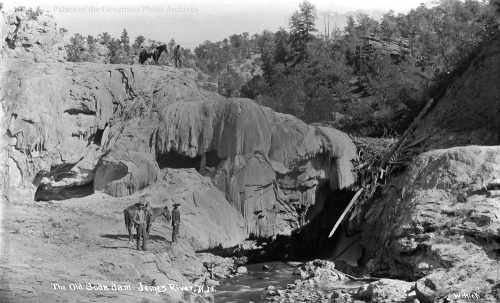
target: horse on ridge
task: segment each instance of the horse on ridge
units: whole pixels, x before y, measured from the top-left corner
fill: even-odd
[[[163,51],[167,52],[168,54],[167,47],[164,43],[163,45],[157,47],[151,52],[147,51],[149,50],[143,49],[140,53],[139,58],[139,62],[140,64],[144,64],[148,58],[153,58],[153,59],[157,65],[158,63],[158,61]]]

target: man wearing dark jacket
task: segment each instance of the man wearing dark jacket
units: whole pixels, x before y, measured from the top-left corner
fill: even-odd
[[[181,54],[180,45],[176,45],[178,46],[174,49],[174,57],[175,63],[175,67],[179,67],[179,68],[183,67],[181,65],[181,58],[180,60]],[[177,63],[179,63],[179,66],[177,66]]]
[[[180,213],[178,207],[181,204],[175,203],[177,204],[173,204],[174,208],[172,211],[172,228],[173,226],[172,241],[173,243],[177,243],[178,241],[179,232],[180,220]]]
[[[147,230],[146,213],[144,209],[144,208],[146,204],[145,202],[142,198],[139,204],[139,209],[135,211],[132,220],[136,225],[137,235],[137,250],[139,250],[140,246],[140,240],[142,236],[142,250],[146,251],[147,245]]]

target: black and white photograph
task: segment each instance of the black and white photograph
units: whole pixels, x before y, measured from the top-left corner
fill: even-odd
[[[500,0],[291,0],[163,0],[76,0],[0,0],[0,303],[267,303],[417,303],[500,302]]]

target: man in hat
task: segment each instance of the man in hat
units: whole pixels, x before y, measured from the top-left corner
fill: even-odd
[[[180,213],[178,207],[181,204],[176,203],[174,204],[173,205],[174,209],[172,211],[172,228],[173,226],[172,241],[173,243],[177,243],[178,241],[179,232],[180,220]]]
[[[175,67],[177,67],[181,68],[181,52],[180,45],[176,45],[178,46],[174,49],[174,53]],[[177,64],[178,62],[178,66]]]
[[[136,224],[137,234],[137,250],[139,250],[140,246],[140,240],[142,236],[142,250],[146,251],[147,243],[147,228],[146,213],[144,209],[145,205],[146,205],[145,200],[145,198],[141,198],[140,202],[139,203],[139,209],[135,211],[132,221]]]

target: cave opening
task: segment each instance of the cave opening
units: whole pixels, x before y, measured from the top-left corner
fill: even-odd
[[[304,224],[299,228],[293,231],[291,235],[278,235],[273,239],[263,239],[259,242],[268,242],[265,254],[260,253],[249,258],[252,263],[257,262],[262,262],[270,260],[306,260],[321,259],[332,260],[337,258],[351,267],[357,267],[362,266],[364,252],[358,241],[360,239],[359,235],[353,236],[347,236],[343,229],[349,217],[349,214],[344,218],[343,223],[336,230],[332,237],[328,238],[328,236],[335,224],[353,197],[355,192],[348,190],[331,190],[328,181],[317,189],[316,195],[317,203],[302,214]]]
[[[95,132],[94,138],[91,138],[88,140],[92,140],[94,144],[98,145],[99,147],[101,144],[102,138],[104,131],[104,129],[97,129],[96,134]]]
[[[91,195],[94,193],[93,186],[93,182],[92,182],[81,185],[72,186],[64,187],[53,187],[49,185],[42,184],[36,189],[34,200],[37,201],[47,201],[54,200],[58,201],[65,200],[73,198],[79,198]]]
[[[53,186],[52,183],[61,181],[66,178],[74,178],[76,173],[70,170],[77,164],[74,163],[65,163],[52,166],[50,172],[46,171],[39,171],[31,183],[37,187],[34,198],[35,201],[64,200],[72,198],[78,198],[94,194],[93,185],[93,180],[84,184],[69,186]],[[47,178],[51,183],[42,183],[42,178]]]
[[[317,195],[318,207],[313,207],[308,211],[306,216],[310,214],[314,214],[313,218],[307,222],[308,223],[291,236],[293,239],[291,248],[294,255],[302,259],[319,258],[328,258],[337,253],[343,248],[344,237],[341,225],[330,238],[327,237],[354,195],[354,191],[344,190],[331,191],[328,182],[317,190]],[[321,204],[321,195],[326,195]]]
[[[160,169],[167,168],[181,169],[184,168],[193,168],[199,171],[201,167],[202,163],[202,156],[198,155],[193,158],[188,156],[182,155],[176,152],[170,152],[166,154],[162,154],[157,157],[157,162]],[[206,169],[210,170],[214,170],[224,159],[218,157],[217,150],[213,150],[206,152]]]

